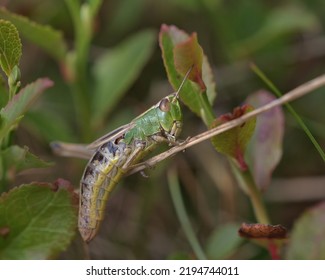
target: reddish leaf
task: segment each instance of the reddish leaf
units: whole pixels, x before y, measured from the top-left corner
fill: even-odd
[[[176,26],[172,25],[169,26],[165,24],[163,24],[161,25],[160,34],[169,34],[167,35],[171,38],[173,46],[174,45],[176,45],[188,39],[189,35],[184,31],[177,28]]]
[[[284,226],[280,225],[276,225],[260,224],[259,223],[255,224],[251,224],[243,223],[238,231],[238,232],[241,237],[250,238],[257,238],[278,239],[283,239],[287,237],[287,230]]]
[[[216,136],[212,138],[212,143],[218,152],[222,153],[230,157],[235,159],[239,166],[243,170],[247,170],[247,165],[244,159],[244,155],[248,141],[249,141],[254,131],[255,127],[255,123],[256,119],[252,118],[243,124]],[[232,120],[240,117],[246,113],[253,110],[253,107],[249,105],[242,105],[244,106],[235,108],[232,114],[226,114],[221,116],[215,120],[211,127],[212,128],[216,127],[222,124]]]
[[[284,226],[280,225],[276,225],[262,224],[258,223],[252,224],[243,223],[237,233],[242,237],[252,239],[257,243],[263,246],[267,247],[268,250],[272,259],[281,259],[281,248],[284,243],[287,239],[287,230]]]
[[[193,66],[193,68],[189,76],[189,79],[198,84],[202,90],[207,89],[203,81],[202,74],[203,52],[201,47],[198,42],[196,33],[192,33],[190,36],[182,30],[179,29],[175,26],[169,26],[162,24],[160,36],[164,34],[168,36],[171,39],[173,47],[173,56],[175,67],[178,72],[184,76],[188,69]]]
[[[194,113],[203,118],[202,113],[202,99],[207,98],[211,105],[216,95],[215,88],[215,84],[210,66],[197,40],[196,34],[189,35],[183,31],[174,26],[162,25],[159,36],[159,41],[162,53],[164,63],[168,76],[169,81],[175,90],[177,90],[185,74],[192,65],[193,68],[189,77],[192,82],[186,81],[180,95],[182,100]]]
[[[182,42],[175,45],[174,52],[174,60],[175,66],[178,72],[184,75],[193,65],[193,67],[189,76],[189,79],[198,84],[203,91],[207,89],[202,78],[202,69],[203,55],[203,51],[200,45],[198,44],[197,35],[198,34],[194,33],[192,35]]]
[[[281,107],[276,107],[262,114],[257,117],[256,129],[249,147],[247,155],[248,157],[248,163],[252,172],[256,185],[261,189],[265,190],[270,183],[272,172],[280,160],[282,153],[282,144],[284,132],[284,116]],[[259,91],[252,95],[247,100],[248,103],[255,107],[260,107],[270,102],[276,98],[273,95],[266,91]]]

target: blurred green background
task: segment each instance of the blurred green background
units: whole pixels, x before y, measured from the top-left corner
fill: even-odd
[[[89,54],[89,95],[95,85],[91,70],[94,60],[111,48],[119,48],[119,44],[131,36],[148,28],[155,31],[157,39],[148,61],[136,78],[134,83],[127,88],[106,117],[104,122],[89,132],[88,138],[90,142],[120,125],[127,123],[172,90],[167,80],[158,43],[158,32],[162,23],[173,24],[189,33],[197,32],[199,41],[212,66],[216,81],[218,94],[214,107],[217,115],[229,112],[236,106],[242,104],[249,94],[265,87],[264,83],[249,69],[249,62],[255,62],[284,93],[324,72],[325,46],[325,6],[322,0],[271,1],[251,0],[154,0],[106,0],[103,4],[96,19],[94,35]],[[98,236],[86,249],[78,236],[60,258],[75,259],[89,257],[96,259],[144,259],[193,258],[193,251],[186,238],[175,212],[166,178],[166,170],[177,165],[183,198],[193,227],[200,243],[210,258],[257,259],[269,259],[268,251],[237,236],[237,229],[242,222],[255,222],[249,200],[238,187],[224,158],[216,153],[209,142],[205,142],[176,155],[173,159],[162,162],[155,169],[146,171],[150,178],[144,178],[138,174],[125,178],[118,186],[108,203],[106,216]],[[56,85],[46,92],[42,98],[26,116],[15,136],[16,143],[29,146],[32,152],[57,164],[52,168],[22,173],[12,185],[33,181],[53,181],[59,177],[70,180],[77,189],[86,161],[56,157],[51,153],[49,142],[55,140],[74,142],[83,142],[74,108],[72,92],[64,80],[58,64],[39,48],[23,39],[23,54],[21,63],[22,83],[25,84],[39,77],[50,77]],[[282,160],[274,172],[272,182],[265,194],[266,203],[273,224],[282,224],[290,230],[296,220],[304,210],[325,198],[324,162],[291,115],[286,112],[286,118]],[[23,15],[38,23],[47,24],[62,31],[69,47],[73,47],[74,39],[73,25],[64,1],[43,0],[17,1],[13,0],[3,4],[12,12]],[[323,88],[292,104],[322,146],[325,147],[325,96]],[[201,120],[184,107],[184,128],[181,138],[193,136],[205,130]]]

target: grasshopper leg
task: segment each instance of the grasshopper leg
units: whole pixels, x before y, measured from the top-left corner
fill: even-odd
[[[144,149],[146,147],[146,143],[142,141],[137,141],[135,145],[135,149],[134,150],[130,155],[122,167],[123,170],[127,170],[130,166],[130,165],[139,155]]]
[[[156,134],[151,136],[152,140],[159,143],[164,143],[162,142],[169,144],[169,146],[175,146],[180,144],[179,142],[175,140],[175,137],[171,135],[166,133],[166,137],[161,135]]]

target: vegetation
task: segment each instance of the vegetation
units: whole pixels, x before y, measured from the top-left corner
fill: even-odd
[[[271,102],[286,92],[323,74],[324,40],[324,6],[320,0],[297,1],[275,4],[270,1],[216,1],[204,0],[150,1],[146,0],[90,1],[67,0],[58,2],[32,0],[27,4],[13,0],[0,10],[0,65],[3,73],[0,86],[0,193],[0,259],[7,259],[221,259],[323,259],[325,255],[324,192],[325,179],[324,174],[324,96],[321,82],[313,93],[282,108],[276,107],[206,141],[158,163],[155,168],[146,170],[147,178],[135,173],[121,181],[108,202],[105,219],[97,237],[88,245],[82,241],[77,229],[78,192],[79,182],[86,160],[57,157],[48,145],[53,141],[89,143],[115,128],[128,122],[177,88],[188,69],[194,67],[181,92],[184,121],[181,139],[185,139],[238,119]]]

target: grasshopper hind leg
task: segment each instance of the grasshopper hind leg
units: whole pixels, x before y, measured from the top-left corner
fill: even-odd
[[[140,158],[141,154],[146,147],[147,146],[146,142],[138,140],[139,141],[135,141],[134,145],[135,147],[131,154],[130,154],[128,158],[122,167],[123,170],[125,171],[131,166],[133,162],[135,162]]]

